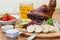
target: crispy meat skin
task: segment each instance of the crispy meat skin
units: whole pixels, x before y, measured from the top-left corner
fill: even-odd
[[[42,19],[43,20],[47,19],[46,20],[49,18],[53,18],[52,17],[55,10],[56,4],[56,0],[50,0],[49,5],[43,5],[41,6],[36,9],[31,10],[29,14],[28,13],[28,18],[33,19],[37,19],[41,20]],[[32,16],[31,17],[31,15],[32,15]],[[41,16],[38,16],[39,15]]]

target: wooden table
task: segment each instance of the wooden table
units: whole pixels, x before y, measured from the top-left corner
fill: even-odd
[[[0,29],[0,40],[13,40],[10,38],[6,37],[6,34],[2,32],[1,27]],[[60,40],[60,37],[56,37],[58,38],[42,38],[36,39],[36,38],[33,40]],[[27,37],[23,35],[21,35],[16,38],[14,39],[17,40],[26,40]]]
[[[10,38],[6,37],[6,34],[2,32],[1,27],[0,29],[0,40],[13,40]],[[60,21],[60,10],[56,10],[55,15],[54,13],[53,18]],[[38,39],[36,38],[32,40],[60,40],[60,37],[56,37],[58,38],[40,38]],[[21,35],[19,36],[14,40],[26,40],[27,37],[23,35]]]

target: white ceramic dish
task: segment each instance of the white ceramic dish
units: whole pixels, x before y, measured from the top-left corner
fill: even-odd
[[[11,15],[14,16],[16,19],[8,21],[4,21],[0,20],[0,23],[3,24],[14,24],[19,18],[19,16],[17,15]]]
[[[6,30],[13,29],[14,26],[12,25],[5,25],[0,28],[2,28],[2,32],[5,32]]]
[[[11,29],[6,31],[6,36],[10,38],[14,38],[19,36],[19,34],[23,33],[16,29]]]

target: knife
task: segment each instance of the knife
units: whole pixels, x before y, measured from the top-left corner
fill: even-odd
[[[25,40],[32,40],[36,37],[38,33],[35,33],[33,34],[29,37]]]

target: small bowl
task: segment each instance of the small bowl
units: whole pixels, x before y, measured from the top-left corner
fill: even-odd
[[[15,38],[19,36],[19,34],[23,33],[18,31],[20,30],[15,29],[11,29],[6,31],[6,36],[10,38]]]
[[[2,28],[2,32],[5,32],[6,30],[13,29],[15,27],[12,25],[5,25],[0,28]]]
[[[0,23],[6,25],[10,24],[10,25],[15,23],[19,18],[19,16],[17,15],[11,15],[17,19],[10,20],[8,21],[4,21],[0,20]]]

